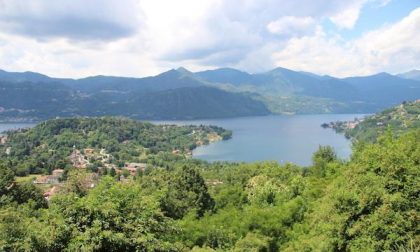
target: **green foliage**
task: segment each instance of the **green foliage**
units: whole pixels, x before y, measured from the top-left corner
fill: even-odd
[[[202,217],[206,211],[212,210],[215,204],[213,199],[209,194],[204,180],[196,168],[188,166],[183,166],[175,175],[168,184],[167,192],[161,200],[161,206],[165,214],[166,215],[173,218],[178,219],[182,218],[189,210],[194,209],[196,212],[197,217]]]
[[[409,131],[420,127],[420,102],[415,101],[413,102],[404,102],[397,106],[367,117],[353,129],[349,129],[345,127],[345,123],[337,124],[337,131],[345,133],[349,137],[362,142],[373,142],[377,140],[380,135],[384,133],[389,129],[396,135],[401,135]]]
[[[245,237],[239,240],[238,241],[235,245],[235,247],[234,251],[241,252],[262,252],[269,251],[270,245],[269,240],[270,242],[270,238],[259,234],[252,233],[248,233]]]
[[[0,197],[7,194],[13,185],[12,186],[14,179],[14,174],[12,170],[4,165],[4,164],[0,162]]]
[[[303,250],[307,248],[314,250],[345,251],[392,251],[401,246],[406,248],[413,239],[418,247],[417,219],[419,206],[418,197],[419,192],[420,136],[420,131],[416,130],[395,140],[390,133],[380,138],[376,144],[366,145],[356,150],[351,161],[345,166],[340,176],[333,180],[328,189],[328,193],[317,202],[304,224],[298,225],[294,228],[296,238],[285,247],[289,251]]]
[[[333,167],[332,163],[338,161],[337,155],[334,150],[331,146],[319,146],[318,150],[313,154],[312,158],[313,166],[310,170],[310,172],[319,177],[325,177],[325,176],[334,172],[332,167]]]
[[[30,202],[31,207],[35,209],[47,207],[47,203],[44,198],[41,190],[33,185],[31,182],[20,183],[16,183],[14,177],[13,171],[9,168],[5,166],[0,162],[0,206],[8,204],[12,202],[19,204]]]
[[[137,162],[144,161],[159,165],[162,153],[173,158],[172,151],[177,149],[183,154],[196,147],[198,141],[209,142],[209,136],[214,135],[229,139],[231,132],[215,126],[189,126],[159,125],[120,118],[105,117],[101,118],[81,118],[55,119],[40,123],[34,128],[26,130],[12,131],[7,133],[8,139],[5,145],[0,145],[0,159],[4,159],[14,171],[16,175],[23,176],[31,173],[49,173],[56,168],[68,168],[73,165],[70,159],[71,154],[75,148],[82,151],[86,148],[93,148],[98,154],[102,149],[111,156],[109,163],[120,165],[126,162]],[[103,165],[101,161],[92,159],[88,169],[98,170]],[[10,155],[5,154],[7,149],[11,150]],[[177,158],[184,158],[180,154]]]
[[[73,169],[68,173],[66,182],[64,187],[63,190],[68,193],[73,193],[79,196],[85,196],[88,192],[88,190],[91,186],[93,181],[92,180],[93,174],[87,172],[82,170],[77,169]]]
[[[71,251],[178,251],[180,246],[175,242],[171,242],[170,236],[178,231],[160,211],[153,200],[140,196],[139,186],[132,184],[124,184],[118,183],[106,176],[97,187],[93,189],[84,197],[78,197],[74,194],[58,195],[51,201],[49,209],[36,211],[36,218],[32,218],[30,212],[26,209],[3,208],[0,213],[0,249],[5,250],[52,251],[60,250]]]
[[[81,141],[80,130],[87,132],[89,127],[101,129],[91,134],[100,136],[105,128],[110,136],[97,139],[96,146],[106,146],[121,161],[131,156],[130,149],[119,143],[128,139],[130,148],[135,141],[151,141],[151,147],[163,148],[148,161],[156,166],[147,168],[134,179],[119,181],[105,174],[106,169],[100,169],[102,176],[78,169],[70,169],[60,192],[52,197],[47,205],[39,188],[30,183],[15,183],[12,170],[17,170],[12,159],[0,164],[0,251],[259,251],[417,251],[420,245],[418,228],[420,181],[420,129],[412,129],[407,133],[387,131],[372,143],[356,142],[351,160],[346,162],[339,160],[331,146],[320,147],[313,155],[313,166],[304,169],[291,164],[281,165],[275,162],[245,163],[207,163],[170,154],[174,143],[188,145],[182,136],[192,133],[189,128],[162,129],[148,124],[140,125],[150,130],[137,132],[151,134],[137,138],[132,137],[133,131],[124,132],[119,129],[132,122],[104,121],[109,127],[86,125],[74,127],[73,122],[64,120],[66,127],[47,127],[50,131],[35,130],[12,134],[16,145],[24,147],[15,151],[30,159],[44,143],[52,146],[61,144],[70,150],[75,141]],[[84,140],[92,141],[88,132]],[[168,148],[164,141],[172,141]],[[171,135],[158,136],[154,133]]]
[[[10,191],[10,195],[15,202],[19,204],[24,204],[22,203],[30,202],[32,207],[36,209],[41,208],[46,208],[47,206],[47,202],[44,197],[41,189],[37,187],[31,182],[26,182],[24,183],[18,184],[14,186],[12,190]]]

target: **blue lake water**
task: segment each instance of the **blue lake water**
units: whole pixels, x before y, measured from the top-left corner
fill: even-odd
[[[2,133],[4,131],[12,129],[27,128],[35,126],[37,124],[31,123],[0,123],[0,133]]]
[[[159,121],[154,123],[172,123],[181,125],[190,124],[216,125],[233,131],[232,139],[218,142],[205,146],[201,146],[193,151],[193,157],[209,161],[243,161],[247,162],[269,160],[275,160],[281,163],[290,162],[302,165],[310,165],[313,152],[317,150],[319,145],[330,145],[335,149],[339,157],[345,159],[349,158],[351,151],[351,143],[342,134],[337,134],[331,129],[324,129],[320,125],[325,122],[341,120],[352,120],[356,117],[361,117],[364,115],[356,114],[324,114],[322,115],[296,115],[290,116],[276,115],[257,117],[248,117],[228,119],[203,120],[181,121]]]
[[[364,115],[356,114],[329,114],[325,115],[301,115],[287,116],[277,115],[254,117],[248,117],[228,119],[201,120],[181,121],[154,121],[154,123],[161,124],[167,123],[180,125],[193,124],[216,125],[233,131],[232,139],[226,141],[222,141],[199,147],[193,151],[193,157],[209,161],[242,161],[247,162],[269,160],[275,160],[281,163],[292,162],[301,165],[310,165],[312,155],[317,149],[319,145],[329,145],[333,147],[340,158],[347,159],[351,153],[351,146],[350,141],[340,134],[336,134],[332,129],[323,129],[320,125],[325,122],[341,120],[351,120],[357,117],[361,117]],[[28,124],[0,123],[0,132],[9,129],[24,128],[33,126],[36,124]]]

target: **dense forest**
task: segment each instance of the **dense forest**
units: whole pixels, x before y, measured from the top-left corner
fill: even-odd
[[[179,149],[191,147],[190,133],[198,128],[180,127],[166,128],[149,124],[108,118],[104,119],[79,119],[53,120],[39,125],[31,130],[10,133],[5,145],[13,144],[9,156],[24,157],[29,152],[29,158],[42,148],[51,148],[58,143],[71,151],[72,146],[103,148],[114,155],[127,151],[120,145],[129,140],[145,148],[158,147],[149,168],[123,179],[111,173],[99,174],[100,178],[96,183],[90,183],[93,170],[69,167],[66,177],[60,184],[60,190],[46,201],[41,188],[28,180],[16,176],[20,161],[3,156],[0,168],[0,250],[7,251],[418,251],[420,244],[418,224],[420,163],[420,129],[408,129],[397,134],[388,129],[373,142],[358,141],[353,148],[353,155],[349,161],[339,160],[331,147],[321,146],[313,155],[313,165],[303,168],[292,164],[280,165],[274,162],[244,163],[209,163],[173,154],[174,146]],[[202,128],[220,136],[231,134],[219,128]],[[117,141],[113,146],[104,143],[110,140]]]

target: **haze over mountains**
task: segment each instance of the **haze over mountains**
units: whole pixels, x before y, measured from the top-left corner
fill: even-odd
[[[0,71],[0,120],[7,121],[36,121],[54,117],[118,115],[139,119],[184,119],[217,118],[264,115],[272,114],[345,113],[372,113],[399,103],[405,100],[414,100],[420,98],[420,71],[417,70],[395,76],[385,73],[361,77],[337,78],[329,76],[322,76],[307,72],[299,72],[280,67],[264,73],[252,74],[230,68],[223,68],[193,73],[184,68],[174,69],[152,77],[138,78],[96,76],[79,79],[53,78],[38,73],[28,72],[23,73]]]

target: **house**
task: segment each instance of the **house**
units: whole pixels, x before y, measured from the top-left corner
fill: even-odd
[[[52,176],[59,177],[61,177],[64,173],[65,172],[64,169],[56,169],[52,171]]]
[[[37,177],[37,179],[33,182],[36,184],[59,184],[61,178],[64,173],[64,170],[62,169],[56,169],[54,170],[53,170],[51,175],[46,175]]]
[[[143,171],[146,169],[147,165],[146,163],[126,163],[124,167],[129,171],[132,176],[135,176],[137,172],[138,168],[139,169]]]
[[[85,148],[84,151],[85,154],[88,155],[93,155],[95,151],[93,148]]]
[[[5,144],[7,140],[7,136],[2,134],[0,134],[0,144]]]
[[[74,148],[73,152],[72,153],[69,158],[72,163],[74,167],[79,168],[86,168],[89,163],[85,156],[81,154],[82,153],[78,150]]]
[[[33,182],[36,184],[58,184],[59,182],[58,177],[53,176],[49,175],[43,175],[45,176],[41,176],[37,177],[37,179]]]

